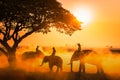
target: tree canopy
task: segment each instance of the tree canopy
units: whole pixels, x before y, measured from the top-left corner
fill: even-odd
[[[8,51],[7,52],[11,50],[15,50],[20,42],[25,38],[30,35],[34,32],[40,32],[45,33],[50,32],[50,28],[53,27],[54,27],[60,32],[62,32],[70,35],[75,31],[80,29],[81,22],[80,22],[75,18],[73,14],[69,13],[71,12],[67,10],[62,7],[61,3],[60,3],[55,0],[1,0],[0,3],[0,38],[0,43],[5,47],[6,51],[2,49],[0,49],[3,53],[4,52]],[[9,40],[13,40],[14,43],[11,47],[8,43]]]

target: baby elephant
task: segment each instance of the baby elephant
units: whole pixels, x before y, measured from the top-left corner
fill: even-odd
[[[59,56],[45,56],[43,59],[41,66],[45,63],[48,62],[49,64],[50,71],[52,71],[53,66],[57,66],[57,68],[56,72],[61,71],[62,71],[62,67],[63,61]]]

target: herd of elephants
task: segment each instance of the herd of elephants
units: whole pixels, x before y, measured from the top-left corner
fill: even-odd
[[[52,48],[53,50],[51,55],[47,56],[43,56],[45,55],[38,49],[39,47],[38,45],[36,48],[36,52],[31,52],[31,55],[30,52],[25,52],[22,56],[22,60],[26,59],[26,56],[28,58],[32,56],[34,56],[35,53],[38,57],[40,55],[45,57],[43,57],[42,64],[40,65],[41,67],[44,63],[48,62],[49,64],[49,68],[51,72],[53,67],[53,66],[57,66],[56,72],[62,71],[63,60],[61,60],[63,59],[59,56],[54,55],[56,54],[56,49],[54,47]],[[86,56],[92,52],[94,51],[92,50],[81,50],[81,46],[78,42],[77,47],[78,45],[78,49],[74,51],[74,52],[70,60],[70,64],[69,62],[70,67],[70,71],[73,72],[73,68],[72,70],[73,66],[73,61],[80,61],[79,68],[79,72],[81,73],[85,73],[85,63],[90,63],[85,61],[85,56]],[[97,64],[93,64],[95,65],[97,69],[97,73],[103,73],[103,71],[102,66],[100,62],[95,63]],[[90,64],[92,64],[91,62]]]
[[[104,73],[102,66],[102,64],[100,60],[97,60],[99,61],[92,59],[97,62],[93,64],[94,63],[90,63],[85,60],[85,57],[89,55],[87,54],[91,54],[91,52],[95,53],[93,54],[96,55],[96,52],[92,50],[81,50],[81,46],[78,42],[77,47],[78,45],[78,49],[74,51],[74,52],[70,60],[70,64],[69,62],[70,67],[70,71],[73,72],[73,68],[72,70],[73,66],[73,61],[80,61],[79,68],[79,72],[81,73],[85,73],[85,63],[91,64],[95,65],[97,69],[97,73]],[[48,62],[49,64],[49,68],[51,72],[53,67],[53,66],[57,66],[56,72],[62,71],[63,60],[61,60],[63,59],[59,56],[54,55],[56,54],[56,50],[53,46],[52,50],[53,48],[52,54],[48,56],[44,56],[43,51],[42,53],[39,49],[38,50],[39,46],[36,47],[36,52],[24,52],[24,54],[22,56],[22,60],[26,60],[24,59],[33,57],[38,56],[40,56],[38,55],[42,56],[43,60],[42,59],[42,64],[40,65],[41,67],[44,63]],[[120,50],[111,50],[111,52],[114,52],[112,53],[116,52],[120,53]]]

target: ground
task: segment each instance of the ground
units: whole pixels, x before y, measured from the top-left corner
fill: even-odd
[[[53,72],[48,72],[44,73],[38,72],[27,72],[20,70],[15,70],[5,69],[1,69],[0,72],[0,80],[120,80],[120,77],[114,77],[104,74],[105,75],[93,74],[88,74],[88,73],[85,75],[81,74],[78,72],[57,72],[59,73]]]

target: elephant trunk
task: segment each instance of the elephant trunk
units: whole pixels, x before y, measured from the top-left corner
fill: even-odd
[[[43,60],[40,66],[41,66],[45,63],[44,62]]]
[[[41,67],[44,63],[49,62],[49,57],[47,56],[46,55],[43,59],[42,64],[40,65]]]

